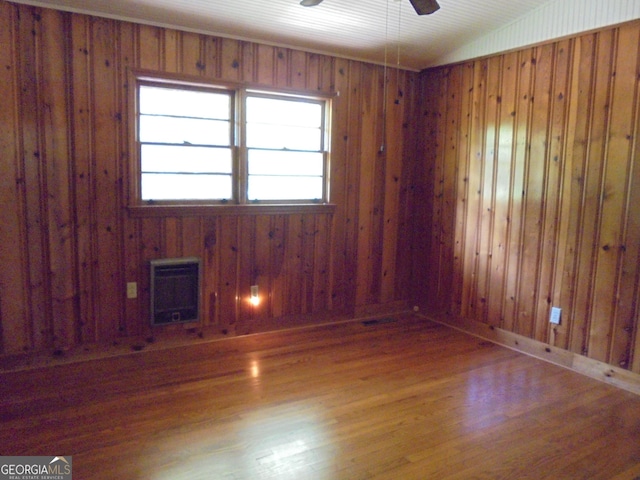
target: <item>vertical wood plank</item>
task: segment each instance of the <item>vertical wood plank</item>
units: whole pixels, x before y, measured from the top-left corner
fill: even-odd
[[[433,143],[432,152],[434,156],[433,171],[434,178],[432,184],[432,221],[439,226],[429,232],[432,249],[430,263],[433,273],[432,277],[434,304],[438,310],[442,310],[442,298],[440,294],[442,290],[441,277],[443,270],[442,260],[443,246],[442,240],[444,207],[446,199],[444,198],[445,152],[444,148],[446,131],[446,124],[440,120],[447,117],[447,107],[446,103],[448,95],[450,68],[445,68],[442,72],[442,81],[438,86],[438,96],[434,106],[434,114],[439,121],[433,125],[429,141]]]
[[[38,81],[42,80],[41,21],[40,9],[30,8],[21,12],[18,23],[21,40],[19,45],[21,73],[20,84],[22,88],[20,97],[22,117],[21,135],[25,189],[25,209],[27,252],[29,276],[29,294],[32,307],[31,317],[27,322],[30,334],[30,349],[41,350],[51,347],[52,338],[50,280],[46,275],[49,265],[49,253],[46,247],[48,243],[48,225],[46,219],[48,200],[46,192],[46,153],[43,135],[42,99]]]
[[[20,40],[18,21],[18,7],[3,1],[0,5],[0,43],[5,47],[0,50],[0,83],[3,93],[0,97],[0,124],[4,126],[0,132],[0,160],[4,173],[0,178],[0,197],[3,207],[0,211],[0,260],[4,266],[0,274],[0,354],[15,354],[32,349],[28,320],[30,316],[30,298],[27,286],[28,278],[25,238],[25,224],[22,220],[24,216],[25,186],[20,139],[21,126],[19,89],[21,85],[20,80],[19,46]]]
[[[305,64],[300,69],[300,58],[295,59],[297,66],[296,71],[299,71],[305,80],[304,83],[306,89],[321,91],[323,90],[321,74],[321,67],[324,63],[321,59],[320,55],[312,53],[305,54]]]
[[[433,138],[437,122],[437,96],[432,94],[431,89],[437,86],[441,69],[433,71],[428,71],[423,74],[418,88],[420,121],[418,125],[418,135],[416,149],[416,155],[424,161],[413,162],[412,175],[413,204],[412,254],[412,264],[411,276],[413,280],[411,295],[417,306],[432,308],[434,303],[433,286],[433,276],[418,273],[428,270],[433,271],[433,267],[429,262],[431,255],[431,233],[434,199],[433,193],[432,158],[434,158],[434,143]]]
[[[256,236],[256,217],[245,215],[239,218],[238,223],[238,233],[236,242],[238,254],[238,268],[236,280],[237,302],[237,316],[236,331],[240,334],[247,334],[252,332],[252,327],[256,320],[256,308],[250,302],[250,286],[255,284],[255,256],[257,239]]]
[[[284,311],[285,315],[296,315],[302,312],[304,285],[303,256],[304,234],[304,216],[301,214],[294,214],[288,216],[285,221],[284,243],[285,247],[284,252],[284,270],[285,274],[284,281],[286,295],[288,295],[284,304]]]
[[[176,258],[182,256],[183,249],[182,244],[182,234],[183,230],[182,222],[182,218],[166,218],[163,223],[163,242],[164,246],[162,254],[168,258]]]
[[[292,75],[291,58],[292,52],[288,49],[276,47],[275,51],[274,68],[275,66],[274,77],[274,85],[280,87],[292,87]]]
[[[379,69],[374,66],[364,66],[363,71],[364,78],[362,89],[363,93],[361,143],[362,147],[360,160],[361,164],[358,190],[360,194],[358,198],[359,207],[358,216],[358,248],[356,306],[365,305],[374,301],[375,289],[374,269],[373,265],[376,260],[375,243],[377,239],[374,233],[376,229],[375,221],[379,216],[379,212],[375,211],[376,205],[376,166],[378,162],[378,157],[384,155],[380,151],[380,136],[379,125],[376,121],[380,113],[378,103],[381,98],[380,86],[376,73]]]
[[[251,274],[250,284],[259,286],[260,304],[253,308],[255,321],[259,324],[269,318],[273,318],[272,307],[272,287],[271,280],[273,277],[273,272],[271,268],[272,250],[274,247],[272,227],[272,216],[268,215],[259,215],[255,217],[255,239],[253,268]]]
[[[440,309],[448,308],[451,303],[451,294],[453,271],[449,266],[453,264],[454,249],[455,215],[456,202],[449,201],[457,190],[457,172],[460,167],[456,159],[458,155],[458,139],[460,111],[461,105],[460,84],[463,70],[456,68],[448,70],[445,90],[441,93],[446,104],[441,106],[440,116],[444,121],[445,125],[439,130],[437,142],[440,160],[438,164],[437,171],[439,185],[437,187],[438,197],[437,201],[438,207],[437,217],[441,218],[441,225],[433,241],[439,243],[438,252],[438,284],[437,295]]]
[[[360,122],[356,121],[359,116],[359,101],[361,94],[360,82],[361,78],[359,65],[339,58],[336,62],[335,88],[339,95],[332,100],[332,147],[330,167],[331,184],[330,201],[336,204],[336,210],[332,224],[332,248],[334,252],[334,260],[331,267],[332,285],[329,308],[344,309],[352,296],[353,284],[349,278],[355,270],[356,249],[354,239],[356,235],[357,221],[357,190],[355,186],[359,172],[359,162],[347,161],[357,152],[360,139]]]
[[[519,69],[518,74],[517,97],[515,116],[515,131],[512,163],[513,167],[509,187],[509,204],[508,208],[509,222],[509,241],[507,248],[505,275],[505,295],[503,301],[503,317],[502,326],[509,331],[516,331],[517,308],[520,286],[520,270],[523,241],[522,243],[524,225],[523,216],[525,205],[525,179],[528,154],[528,141],[530,130],[530,123],[532,108],[531,96],[533,95],[533,57],[531,49],[528,49],[518,52]]]
[[[257,49],[256,59],[256,69],[255,76],[257,83],[268,85],[274,85],[276,81],[276,50],[274,47],[263,45],[259,45],[255,48]]]
[[[241,71],[240,58],[240,46],[238,41],[230,39],[220,39],[220,63],[221,77],[226,81],[240,81]]]
[[[119,24],[118,35],[119,46],[118,51],[118,67],[119,83],[121,87],[121,103],[122,133],[120,137],[120,149],[121,153],[119,170],[123,178],[122,185],[123,189],[122,198],[123,206],[129,205],[135,202],[135,198],[130,197],[133,191],[138,190],[132,186],[136,180],[133,174],[136,170],[133,165],[136,157],[130,149],[133,141],[133,135],[131,131],[135,126],[135,120],[131,118],[133,86],[129,85],[130,77],[130,69],[136,67],[137,55],[136,45],[137,39],[137,31],[135,25],[128,23]],[[124,267],[124,282],[135,282],[139,284],[139,279],[148,274],[140,258],[140,221],[124,216],[123,221],[122,247]],[[141,334],[143,330],[144,320],[148,305],[141,303],[141,295],[136,298],[124,300],[125,315],[122,323],[123,335],[135,336]],[[175,36],[174,40],[176,47],[180,36]],[[178,59],[175,52],[176,71]],[[138,284],[138,291],[142,290]]]
[[[197,34],[188,32],[182,32],[182,41],[181,64],[182,66],[181,73],[195,76],[202,75],[205,71],[207,67],[205,61],[201,36]]]
[[[169,29],[163,30],[162,43],[162,69],[167,72],[174,72],[176,73],[180,71],[180,56],[181,44],[180,46],[181,37],[180,33],[175,30]]]
[[[518,232],[512,232],[509,212],[513,171],[515,166],[512,161],[516,143],[516,110],[518,92],[519,54],[515,52],[503,56],[502,70],[498,102],[497,123],[499,127],[496,133],[495,146],[495,156],[496,162],[494,170],[495,183],[491,209],[493,216],[493,232],[489,251],[490,259],[490,271],[488,275],[490,288],[487,300],[487,323],[496,326],[500,326],[504,323],[503,300],[505,296],[507,287],[505,279],[508,259],[507,254],[510,241],[510,234]]]
[[[635,120],[634,102],[630,100],[630,92],[635,92],[637,87],[638,37],[637,28],[620,28],[615,40],[615,48],[611,73],[609,113],[609,120],[603,153],[604,171],[601,199],[601,217],[602,221],[597,246],[596,273],[593,296],[593,321],[589,335],[589,350],[591,358],[618,365],[625,365],[629,340],[628,324],[626,319],[622,321],[622,327],[616,329],[621,285],[621,264],[626,248],[623,242],[625,217],[628,213],[627,206],[633,158],[632,134]],[[613,349],[614,343],[616,347],[615,353]]]
[[[618,329],[625,329],[625,336],[630,336],[625,359],[628,367],[635,373],[640,373],[640,246],[637,240],[640,236],[640,215],[636,215],[634,208],[640,204],[640,167],[637,162],[640,157],[640,86],[636,82],[635,91],[635,98],[633,131],[632,170],[629,183],[630,189],[628,196],[624,243],[625,247],[622,269],[623,278],[620,282],[623,286],[620,297],[621,309]],[[614,344],[612,357],[615,361],[617,352],[620,347]],[[636,61],[636,68],[640,68],[640,57]],[[632,286],[632,277],[631,272],[636,271]]]
[[[567,349],[569,337],[569,322],[566,320],[571,318],[571,303],[573,288],[575,280],[575,262],[573,258],[571,247],[575,237],[575,224],[572,220],[572,207],[575,203],[573,185],[574,158],[572,154],[572,147],[575,141],[577,118],[579,88],[578,90],[579,43],[574,40],[568,40],[566,47],[566,53],[567,74],[564,137],[559,158],[562,163],[560,194],[558,210],[558,219],[557,258],[553,281],[552,306],[561,306],[564,310],[565,321],[552,327],[548,336],[549,343],[557,347]]]
[[[596,262],[600,233],[602,193],[601,189],[605,167],[605,142],[609,119],[611,72],[613,61],[614,31],[605,31],[595,35],[591,76],[590,95],[583,100],[590,106],[586,116],[588,123],[586,129],[587,140],[582,159],[584,165],[582,174],[583,190],[581,210],[582,218],[580,234],[581,240],[577,277],[581,287],[576,290],[575,308],[574,313],[576,321],[572,327],[571,338],[571,350],[588,356],[590,340],[589,336],[593,321],[598,323],[604,320],[593,318],[593,292],[596,274]]]
[[[219,224],[217,217],[207,217],[203,219],[204,250],[203,251],[203,284],[201,288],[203,305],[202,322],[205,326],[215,326],[219,329],[220,308],[219,303],[219,275],[220,269],[219,240],[220,234],[218,226]]]
[[[547,137],[549,117],[550,93],[550,86],[552,73],[553,45],[547,45],[534,49],[535,60],[531,118],[531,124],[525,182],[523,227],[520,288],[517,303],[516,332],[529,337],[535,335],[535,323],[537,314],[538,282],[542,258],[541,245],[542,232],[540,228],[544,214],[545,178],[548,166],[547,149]]]
[[[120,249],[121,221],[119,215],[121,210],[113,207],[119,204],[119,188],[120,184],[118,163],[119,155],[119,123],[121,119],[120,106],[117,102],[118,97],[112,93],[118,89],[116,38],[116,25],[114,21],[99,19],[93,19],[93,51],[92,64],[93,84],[95,88],[92,93],[94,135],[93,133],[95,172],[92,188],[95,197],[97,253],[95,264],[100,280],[99,287],[96,291],[98,300],[97,312],[100,322],[97,327],[97,337],[99,341],[107,341],[118,336],[120,318],[124,317],[122,302],[124,296]]]
[[[415,306],[415,302],[410,293],[413,287],[412,271],[413,265],[412,254],[413,241],[412,234],[414,218],[412,209],[415,193],[413,172],[420,132],[417,122],[413,120],[420,117],[420,102],[407,100],[416,98],[418,83],[415,75],[403,73],[403,96],[405,103],[403,110],[403,129],[402,133],[404,137],[403,145],[401,171],[399,180],[400,184],[398,218],[398,237],[395,255],[394,294],[393,300],[406,302],[406,306]]]
[[[162,30],[159,28],[140,24],[137,28],[137,44],[139,66],[140,68],[152,70],[160,70],[164,63],[163,58],[163,52],[161,46],[161,36]]]
[[[562,305],[569,305],[569,309],[564,313],[567,326],[567,349],[577,353],[586,353],[586,348],[583,344],[585,322],[588,320],[585,316],[584,304],[580,294],[585,294],[589,284],[588,277],[580,276],[585,273],[587,259],[583,254],[583,229],[593,229],[595,225],[592,221],[584,222],[584,210],[586,195],[587,178],[590,114],[592,104],[594,81],[595,58],[597,34],[581,37],[576,43],[576,50],[574,66],[574,92],[572,96],[575,119],[573,130],[573,142],[569,146],[572,163],[571,211],[575,213],[569,218],[568,235],[571,239],[566,248],[566,256],[572,260],[565,266],[565,276],[571,283],[563,290]],[[588,242],[585,246],[588,250],[591,246]]]
[[[88,17],[74,15],[71,20],[72,64],[73,118],[72,122],[73,140],[74,201],[76,229],[75,248],[78,267],[78,293],[79,323],[76,328],[80,343],[95,342],[97,314],[96,309],[96,290],[98,282],[93,264],[96,250],[95,223],[95,199],[92,187],[95,171],[93,159],[94,145],[93,139],[92,72],[92,23]]]
[[[238,247],[239,221],[238,217],[230,216],[220,216],[219,245],[219,266],[220,264],[218,291],[218,300],[220,312],[219,323],[222,330],[231,333],[235,333],[238,316],[238,297],[240,293],[238,289],[238,272],[239,268]]]
[[[554,271],[558,253],[557,247],[559,226],[559,214],[562,201],[561,194],[563,167],[563,155],[564,133],[566,122],[567,69],[568,63],[567,53],[568,43],[559,41],[554,47],[552,59],[552,72],[550,92],[545,161],[544,190],[541,224],[541,246],[537,301],[534,330],[534,338],[540,341],[547,341],[549,336],[549,317],[552,300]]]
[[[470,247],[467,243],[468,213],[468,200],[471,195],[469,177],[470,155],[470,136],[471,114],[473,95],[473,63],[466,63],[462,68],[460,84],[459,89],[454,93],[460,97],[458,114],[460,117],[458,121],[459,129],[456,139],[458,157],[457,166],[455,217],[454,235],[455,243],[453,251],[453,268],[450,307],[450,311],[453,315],[462,316],[462,290],[465,277],[464,263],[465,251]]]
[[[258,83],[258,77],[256,65],[257,59],[256,53],[257,45],[249,42],[240,42],[240,54],[241,58],[240,63],[240,77],[242,81],[253,83]]]
[[[43,10],[41,20],[42,49],[43,53],[42,80],[39,84],[42,94],[43,135],[47,166],[46,173],[46,193],[48,200],[47,213],[49,217],[46,222],[49,227],[49,277],[51,285],[52,323],[54,347],[66,349],[76,344],[75,331],[76,316],[75,301],[75,259],[73,249],[73,239],[75,235],[72,200],[73,196],[72,168],[69,161],[71,145],[68,107],[69,101],[68,77],[70,73],[67,62],[60,62],[56,60],[68,57],[68,16],[51,10]]]
[[[201,38],[203,54],[204,69],[202,66],[197,67],[204,72],[202,73],[209,78],[220,78],[222,74],[222,40],[218,38],[207,36]]]
[[[469,165],[467,169],[469,173],[469,193],[467,214],[469,224],[466,230],[467,234],[465,241],[466,248],[464,262],[464,279],[462,291],[462,316],[470,318],[476,318],[477,301],[475,288],[478,271],[478,259],[479,253],[478,249],[482,192],[484,111],[486,102],[487,65],[486,61],[477,61],[474,66],[474,80],[470,130],[470,148]]]
[[[310,313],[319,313],[329,310],[329,304],[328,297],[331,290],[330,279],[330,267],[333,262],[333,252],[331,247],[332,231],[332,218],[328,215],[319,215],[316,221],[315,242],[313,255],[314,261],[314,267],[312,283],[313,293],[313,298],[311,306]]]
[[[273,319],[285,315],[286,293],[286,279],[285,256],[285,239],[286,219],[284,215],[274,215],[271,220],[269,235],[271,244],[270,251],[270,268],[271,274],[270,305]]]
[[[319,66],[318,89],[327,92],[337,92],[336,81],[336,74],[339,74],[340,69],[337,65],[338,58],[330,57],[324,55],[318,58]]]
[[[366,86],[363,80],[364,70],[364,65],[357,62],[346,62],[336,61],[336,67],[338,71],[336,78],[336,86],[342,81],[348,95],[346,104],[345,115],[337,117],[347,122],[345,135],[341,137],[346,142],[346,149],[342,158],[345,179],[344,188],[341,195],[335,195],[336,201],[342,197],[346,217],[341,218],[343,222],[334,228],[339,232],[344,227],[344,236],[339,236],[340,239],[344,238],[344,247],[340,251],[345,262],[340,264],[341,270],[341,282],[335,282],[333,293],[333,306],[339,310],[346,311],[353,311],[358,303],[357,297],[358,279],[358,260],[360,256],[358,237],[360,230],[360,213],[361,192],[358,187],[361,180],[362,162],[356,161],[363,152],[363,126],[360,120],[364,99]]]
[[[290,51],[290,84],[292,88],[303,89],[309,88],[307,85],[307,53],[299,51]]]
[[[140,240],[139,251],[140,264],[142,274],[139,278],[138,285],[138,292],[141,304],[145,306],[144,312],[147,313],[142,317],[140,327],[138,333],[151,333],[151,319],[150,300],[151,296],[150,275],[151,270],[150,265],[151,260],[162,258],[163,254],[161,246],[162,221],[159,219],[152,218],[140,220],[140,232],[139,236]]]
[[[204,234],[202,230],[202,222],[200,217],[191,216],[181,218],[180,220],[179,227],[180,243],[182,247],[180,254],[186,257],[202,257],[203,243]]]
[[[306,214],[303,218],[302,247],[301,251],[302,253],[302,274],[301,291],[300,295],[301,299],[301,308],[299,313],[306,314],[311,313],[313,308],[314,280],[314,273],[316,266],[314,255],[318,232],[316,225],[316,216],[312,214]]]
[[[396,258],[398,239],[401,180],[402,176],[402,154],[404,145],[403,122],[405,105],[403,84],[404,80],[399,71],[394,69],[389,71],[387,75],[387,98],[383,99],[386,104],[385,133],[386,131],[385,146],[386,150],[384,170],[384,183],[382,211],[382,231],[381,239],[382,243],[381,254],[380,303],[388,303],[393,301],[395,296],[396,264]]]
[[[503,56],[488,59],[487,67],[484,133],[482,140],[482,151],[481,184],[479,227],[476,248],[477,256],[475,286],[475,318],[485,323],[496,323],[496,319],[488,320],[488,303],[492,286],[490,275],[492,264],[491,240],[494,232],[495,220],[494,210],[496,189],[497,155],[496,145],[500,128],[498,120],[500,99],[500,78],[503,65]]]

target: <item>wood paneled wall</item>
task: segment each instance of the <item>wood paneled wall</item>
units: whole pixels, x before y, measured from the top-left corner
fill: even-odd
[[[418,189],[424,201],[416,211],[416,269],[427,272],[417,285],[416,297],[423,291],[423,302],[428,308],[497,327],[640,373],[639,295],[640,287],[640,22],[625,25],[467,63],[429,70],[421,73],[421,135],[420,156],[425,161],[417,165],[416,176],[423,179]],[[548,322],[551,306],[562,307],[562,323],[556,327]]]
[[[410,299],[410,257],[411,165],[414,155],[415,123],[418,74],[390,69],[387,76],[388,97],[384,99],[384,69],[380,66],[277,47],[12,4],[0,0],[0,158],[3,174],[0,178],[0,276],[1,354],[11,354],[71,347],[149,333],[148,261],[155,258],[198,255],[205,264],[203,324],[232,334],[249,332],[270,321],[306,317],[330,319],[405,306]],[[189,215],[132,216],[129,210],[132,154],[128,141],[131,122],[127,90],[129,68],[194,75],[206,78],[335,93],[331,153],[331,200],[336,209],[219,216],[215,211]],[[258,284],[267,301],[254,310],[245,301],[251,284]],[[126,299],[126,282],[139,282],[139,298]],[[386,133],[388,140],[384,152],[379,151]]]

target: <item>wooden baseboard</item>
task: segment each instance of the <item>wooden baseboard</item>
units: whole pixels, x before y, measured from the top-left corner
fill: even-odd
[[[409,312],[410,309],[406,301],[396,301],[387,303],[362,306],[356,306],[354,313],[354,317],[358,318],[362,318],[383,315],[390,315]]]
[[[267,333],[284,330],[311,328],[326,325],[361,321],[386,315],[406,314],[410,311],[402,301],[376,306],[359,308],[356,315],[346,310],[327,312],[311,315],[295,315],[263,320],[257,319],[250,324],[230,326],[222,332],[219,325],[203,325],[197,322],[181,324],[158,326],[151,329],[145,335],[119,338],[109,343],[86,344],[62,351],[46,351],[13,355],[0,355],[0,373],[42,368],[103,358],[134,354],[141,352],[180,347],[256,334]]]
[[[420,314],[427,319],[442,324],[520,352],[566,368],[625,390],[640,395],[640,375],[563,349],[476,321],[465,319],[453,318],[447,314]]]

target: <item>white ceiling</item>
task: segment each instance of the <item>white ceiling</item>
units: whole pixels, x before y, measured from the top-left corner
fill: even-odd
[[[541,13],[551,14],[558,11],[547,7],[551,4],[562,4],[567,15],[596,3],[623,4],[631,3],[640,4],[639,0],[439,0],[440,10],[429,16],[418,16],[408,0],[326,0],[316,7],[301,7],[298,0],[16,0],[15,2],[169,27],[221,36],[295,48],[378,63],[398,64],[403,68],[418,70],[450,60],[450,54],[489,36],[531,18],[544,23]],[[567,5],[578,6],[567,10]]]

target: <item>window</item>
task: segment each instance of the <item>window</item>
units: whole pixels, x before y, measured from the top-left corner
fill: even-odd
[[[302,101],[298,99],[280,98],[250,95],[246,99],[246,141],[248,165],[248,197],[249,201],[266,200],[288,200],[303,199],[321,201],[324,197],[323,191],[324,167],[324,123],[323,106],[321,102]]]
[[[138,199],[143,203],[188,204],[327,203],[328,119],[328,102],[325,98],[212,86],[179,81],[173,82],[147,77],[137,79],[136,142],[138,154]]]
[[[142,200],[177,200],[232,199],[232,152],[233,136],[231,107],[233,98],[230,93],[148,85],[139,86],[139,103],[138,134],[140,153],[140,191]]]

